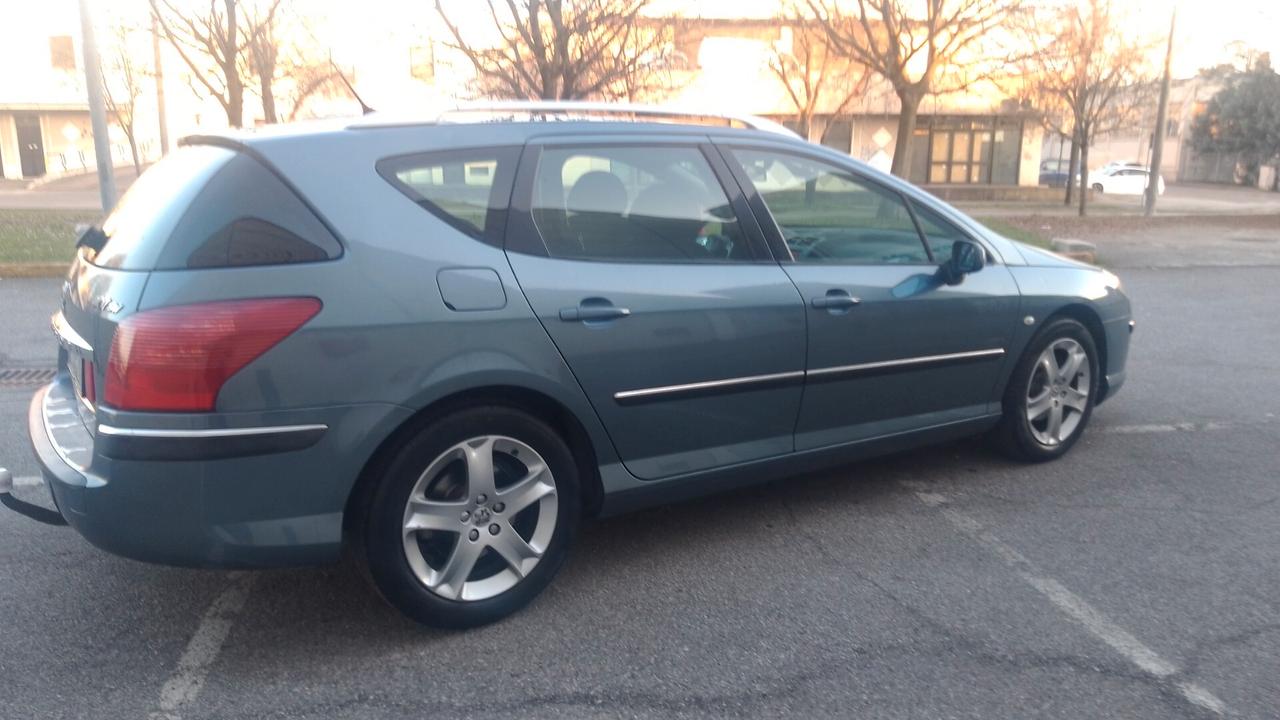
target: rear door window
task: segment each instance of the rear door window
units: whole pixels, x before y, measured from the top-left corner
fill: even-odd
[[[534,181],[532,209],[534,222],[550,257],[607,261],[682,262],[716,262],[753,261],[754,255],[744,230],[726,194],[701,150],[691,146],[617,146],[585,147],[554,146],[542,149]]]

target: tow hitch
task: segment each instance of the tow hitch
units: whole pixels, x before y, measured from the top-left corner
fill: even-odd
[[[45,508],[16,498],[12,493],[14,482],[12,473],[4,468],[0,468],[0,503],[14,511],[40,523],[56,526],[66,526],[67,522],[58,511]]]

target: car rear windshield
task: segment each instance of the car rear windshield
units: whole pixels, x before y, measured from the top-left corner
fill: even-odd
[[[217,146],[195,145],[182,147],[144,173],[101,227],[106,242],[92,261],[99,266],[129,270],[167,270],[257,266],[325,260],[341,256],[341,244],[302,199],[266,166],[252,155]]]
[[[94,258],[93,263],[103,267],[127,270],[148,270],[153,268],[166,242],[182,215],[211,177],[236,155],[234,151],[219,147],[198,145],[181,147],[148,169],[129,189],[101,226],[106,240]]]

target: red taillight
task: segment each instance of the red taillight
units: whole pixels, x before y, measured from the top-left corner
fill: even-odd
[[[202,303],[144,311],[128,317],[117,327],[104,380],[104,404],[123,410],[199,412],[213,411],[218,392],[227,379],[310,320],[322,307],[317,298],[271,298]]]

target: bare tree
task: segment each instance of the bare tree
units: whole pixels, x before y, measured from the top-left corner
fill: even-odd
[[[192,89],[201,94],[201,90],[218,101],[227,115],[227,123],[238,128],[244,125],[244,76],[251,73],[251,46],[259,34],[253,29],[271,25],[282,0],[263,0],[259,5],[248,8],[245,0],[210,0],[206,10],[174,5],[174,0],[149,0],[151,5],[151,13],[159,23],[166,39],[191,72]]]
[[[263,121],[269,125],[278,122],[274,89],[280,58],[280,47],[276,38],[277,22],[277,11],[280,5],[280,0],[273,0],[264,12],[247,11],[245,21],[245,31],[247,38],[247,52],[244,59],[248,75],[256,78],[263,111]]]
[[[136,111],[146,73],[144,69],[136,66],[129,44],[134,29],[122,23],[112,26],[111,44],[101,58],[104,93],[108,112],[124,134],[129,145],[136,176],[141,175],[141,165],[136,134]]]
[[[832,47],[885,79],[891,85],[901,104],[892,167],[893,174],[904,178],[910,167],[911,138],[915,128],[919,105],[927,95],[963,91],[977,81],[988,78],[995,66],[981,61],[982,56],[992,54],[990,47],[978,52],[977,43],[1021,9],[1021,0],[852,0],[805,0],[824,28]]]
[[[487,46],[467,39],[444,7],[442,0],[436,0],[436,8],[453,38],[447,46],[463,54],[476,72],[480,93],[534,99],[636,98],[652,92],[660,85],[670,39],[665,26],[649,22],[641,15],[651,0],[487,0],[489,14],[498,42]]]
[[[210,96],[216,99],[225,111],[229,125],[242,128],[244,85],[241,74],[240,59],[251,40],[243,33],[236,0],[209,0],[207,10],[197,11],[193,9],[175,7],[172,0],[149,0],[153,16],[157,19],[166,38],[175,49],[190,71],[193,85],[197,84]]]
[[[1150,98],[1152,87],[1147,76],[1147,53],[1149,43],[1135,39],[1120,29],[1109,0],[1086,0],[1082,3],[1067,3],[1030,17],[1024,29],[1028,42],[1041,51],[1022,60],[1030,83],[1028,89],[1031,101],[1049,118],[1050,125],[1073,139],[1072,163],[1067,180],[1068,200],[1076,177],[1074,160],[1078,153],[1080,173],[1079,215],[1087,215],[1089,150],[1095,137],[1134,125],[1136,111]]]
[[[835,98],[834,105],[827,103],[833,116],[844,113],[852,101],[865,92],[870,76],[864,69],[836,55],[828,45],[826,35],[795,2],[788,4],[779,18],[779,24],[791,30],[791,43],[789,49],[776,44],[768,63],[769,68],[782,84],[799,117],[799,133],[810,141],[819,141],[825,129],[815,122],[815,116],[823,104],[824,99]]]
[[[263,121],[268,124],[297,119],[311,97],[339,87],[338,74],[327,54],[319,54],[322,46],[304,17],[292,12],[294,4],[281,0],[263,0],[255,7],[246,8],[244,26],[249,39],[242,65],[242,74],[253,81],[263,109]]]
[[[311,98],[324,95],[345,87],[339,72],[328,58],[321,60],[305,58],[294,58],[286,61],[282,66],[282,75],[290,80],[290,89],[287,96],[289,109],[284,115],[284,121],[289,122],[297,120],[301,116]]]

